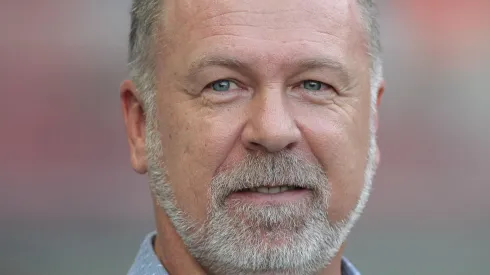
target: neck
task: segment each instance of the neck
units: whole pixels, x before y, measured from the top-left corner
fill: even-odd
[[[190,254],[187,249],[164,210],[155,203],[154,204],[156,219],[157,235],[154,242],[154,249],[157,256],[166,270],[171,275],[185,275],[190,274],[203,275],[207,274],[204,270]]]
[[[176,231],[164,210],[155,204],[157,235],[154,242],[154,249],[157,256],[166,270],[171,275],[185,275],[189,274],[202,275],[208,274],[197,261],[191,256],[182,240]],[[336,256],[332,259],[331,263],[317,274],[314,275],[341,275],[341,265],[344,246],[343,244]]]

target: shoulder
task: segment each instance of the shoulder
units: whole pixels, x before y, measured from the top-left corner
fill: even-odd
[[[342,259],[341,268],[341,274],[344,275],[361,275],[361,274],[357,269],[347,258],[343,257]]]
[[[161,263],[157,257],[153,249],[153,241],[156,233],[152,232],[146,236],[141,245],[137,255],[129,271],[128,270],[128,275],[168,275]]]

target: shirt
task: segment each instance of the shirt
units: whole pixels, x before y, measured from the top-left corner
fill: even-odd
[[[128,275],[168,275],[168,274],[156,255],[153,248],[153,240],[157,232],[153,232],[148,234],[141,245],[138,253],[133,264],[129,270]],[[341,269],[341,275],[361,275],[357,270],[346,258],[342,258]]]

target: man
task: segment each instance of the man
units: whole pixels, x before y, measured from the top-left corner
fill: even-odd
[[[121,100],[130,148],[132,166],[139,174],[148,173],[154,203],[157,230],[145,239],[129,274],[315,274],[334,275],[360,274],[342,255],[346,236],[364,208],[379,157],[375,136],[377,125],[377,107],[383,91],[378,36],[373,4],[370,0],[250,0],[244,1],[230,0],[214,1],[140,0],[133,2],[130,42],[130,70],[133,81],[125,81],[121,87]]]

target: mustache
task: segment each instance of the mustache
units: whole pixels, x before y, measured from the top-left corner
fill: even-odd
[[[211,182],[211,195],[214,201],[219,203],[223,202],[230,193],[241,191],[245,189],[261,187],[289,186],[300,188],[309,189],[315,192],[324,192],[329,190],[327,175],[324,170],[320,165],[312,163],[292,153],[282,151],[275,153],[269,153],[249,154],[235,166],[224,170],[215,176]]]

